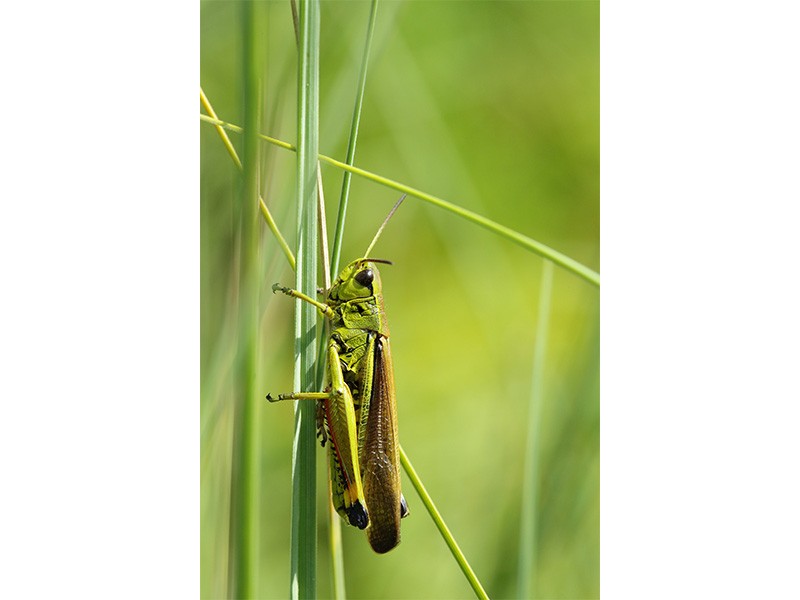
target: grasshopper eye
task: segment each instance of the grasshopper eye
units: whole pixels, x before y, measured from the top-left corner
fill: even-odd
[[[357,282],[364,287],[370,288],[372,284],[374,279],[374,275],[373,270],[368,268],[364,270],[357,273],[354,278],[356,282]]]

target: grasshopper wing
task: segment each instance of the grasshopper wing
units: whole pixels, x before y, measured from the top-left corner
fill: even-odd
[[[400,520],[403,512],[400,485],[397,420],[394,382],[389,339],[377,333],[373,338],[374,350],[374,362],[369,411],[361,457],[362,479],[365,498],[369,512],[370,522],[367,532],[369,543],[376,553],[386,553],[400,543]]]

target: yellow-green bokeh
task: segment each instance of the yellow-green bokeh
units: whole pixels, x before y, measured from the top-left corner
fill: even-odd
[[[599,267],[599,4],[594,2],[417,2],[380,4],[355,164],[459,204],[553,247],[598,271]],[[541,258],[436,207],[408,198],[371,254],[394,262],[381,270],[391,329],[402,443],[490,597],[511,598],[516,592],[523,455],[526,441]],[[556,268],[543,387],[545,398],[540,427],[536,565],[529,566],[537,598],[599,598],[599,290],[573,275]],[[234,350],[235,230],[231,205],[238,198],[239,174],[211,126],[201,123],[201,578],[203,598],[226,595],[231,418],[229,395]],[[471,591],[406,479],[403,487],[412,515],[403,522],[403,542],[387,556],[373,555],[361,531],[343,528],[348,596],[355,598],[469,598]],[[259,434],[258,597],[286,597],[289,587],[290,456],[292,441],[292,406],[263,403],[257,428]],[[326,2],[322,4],[320,152],[344,158],[369,7],[368,2]],[[201,84],[222,120],[242,123],[240,24],[236,2],[201,2]],[[259,385],[264,392],[289,392],[292,384],[292,300],[271,294],[272,282],[293,283],[294,276],[267,229],[263,226]],[[264,134],[295,142],[296,51],[288,2],[274,2],[269,9]],[[361,256],[398,194],[354,176],[342,262]],[[265,147],[262,193],[291,245],[295,244],[294,153]],[[324,536],[327,529],[324,460],[319,459],[320,554],[318,595],[331,596]],[[330,232],[343,173],[323,165]]]

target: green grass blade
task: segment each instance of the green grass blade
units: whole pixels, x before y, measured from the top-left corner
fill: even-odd
[[[479,599],[488,599],[488,596],[448,528],[419,477],[410,462],[403,448],[399,447],[401,463],[434,522],[476,595]]]
[[[267,206],[261,197],[259,195],[259,207],[265,221],[272,232],[292,269],[296,271],[296,259],[289,246],[279,229]]]
[[[258,199],[260,210],[268,226],[277,240],[282,251],[283,251],[293,270],[296,268],[296,263],[295,258],[284,237],[280,231],[265,202],[259,194]],[[223,126],[215,123],[215,127],[226,149],[234,163],[240,171],[243,170],[242,163]],[[200,91],[201,104],[212,119],[217,119],[217,115],[201,86]]]
[[[241,6],[243,85],[245,130],[242,169],[244,182],[239,202],[234,211],[238,218],[239,261],[237,321],[237,341],[233,390],[234,416],[231,481],[228,576],[228,588],[230,597],[249,598],[255,594],[257,542],[257,508],[258,470],[256,443],[257,427],[255,399],[258,395],[255,388],[257,356],[256,331],[258,319],[258,175],[260,143],[257,133],[261,126],[260,117],[261,81],[264,65],[261,29],[263,22],[263,9],[257,3],[243,2]]]
[[[539,429],[544,401],[543,384],[552,292],[553,270],[553,263],[546,261],[543,266],[540,288],[537,324],[537,329],[535,337],[528,433],[522,478],[520,542],[518,557],[518,565],[517,598],[533,598],[536,583],[537,539],[536,523],[538,510],[537,489],[539,474]]]
[[[450,202],[407,185],[350,165],[324,155],[320,155],[320,160],[363,177],[374,182],[407,194],[444,209],[491,231],[541,256],[550,260],[598,287],[600,283],[599,274],[570,257],[512,229]]]
[[[329,529],[328,546],[331,563],[331,581],[335,600],[345,599],[346,595],[345,589],[344,560],[341,533],[341,520],[332,503],[332,483],[329,476],[328,481],[327,498]],[[319,198],[319,227],[323,267],[324,286],[327,290],[331,285],[331,278],[327,258],[327,245],[324,194],[320,171],[318,167],[317,172],[317,186]],[[318,356],[324,356],[328,341],[329,330],[328,323],[323,323],[324,333],[318,336]],[[317,360],[316,389],[323,389],[324,385],[326,366],[324,360]]]
[[[377,14],[378,0],[372,0],[360,70],[358,84],[345,161],[349,166],[354,163],[358,133],[363,102],[370,52]],[[345,171],[343,178],[342,187],[331,259],[331,271],[334,276],[338,273],[341,247],[343,240],[345,221],[352,175],[351,171]]]
[[[331,570],[332,580],[333,597],[337,600],[344,600],[346,597],[346,593],[344,571],[344,560],[341,533],[341,519],[338,514],[331,501],[327,501],[330,525],[329,534],[329,545],[331,556],[332,566]],[[329,478],[328,497],[332,497],[331,483]]]
[[[225,128],[220,125],[215,125],[215,128],[232,160],[239,170],[243,170],[243,165],[230,139],[225,131]],[[200,97],[201,103],[208,114],[215,119],[217,118],[216,113],[201,86],[200,91]]]
[[[313,297],[316,292],[318,242],[316,177],[318,161],[319,43],[319,3],[315,0],[300,0],[298,10],[299,31],[297,137],[298,249],[297,254],[296,289]],[[291,534],[291,573],[290,594],[293,599],[316,598],[316,554],[317,550],[316,513],[316,438],[315,403],[302,402],[295,405],[295,431],[293,453],[293,488]],[[313,306],[298,301],[296,306],[295,337],[295,389],[307,391],[315,387],[316,359],[317,313]]]
[[[450,202],[404,184],[320,154],[319,160],[360,176],[374,182],[407,194],[437,206],[483,227],[551,261],[596,286],[600,288],[600,274],[566,255],[514,230]],[[226,122],[211,118],[205,115],[200,115],[200,119],[211,124],[217,125],[232,131],[241,132],[242,128]],[[284,149],[295,151],[295,147],[288,143],[262,134],[261,139]]]
[[[331,502],[328,502],[330,527],[329,544],[331,559],[331,572],[333,593],[336,600],[343,600],[346,596],[343,550],[341,540],[341,521]],[[367,33],[367,38],[364,49],[346,157],[346,162],[352,165],[354,158],[364,92],[369,54],[377,10],[377,0],[372,1]],[[325,266],[325,288],[330,287],[332,277],[338,274],[345,219],[349,194],[351,174],[345,171],[342,187],[330,264]],[[318,382],[321,388],[325,369],[318,369]],[[324,340],[320,341],[320,355],[324,350]],[[320,218],[324,219],[324,206],[320,211]],[[321,228],[323,235],[325,231],[324,224]],[[320,183],[320,194],[323,188]],[[328,498],[332,497],[329,490]]]
[[[240,134],[244,134],[244,128],[238,125],[207,115],[201,113],[199,116],[200,120],[209,124],[221,127],[223,129]],[[297,152],[297,147],[287,142],[263,134],[259,134],[260,138],[265,141],[280,148],[294,152]]]

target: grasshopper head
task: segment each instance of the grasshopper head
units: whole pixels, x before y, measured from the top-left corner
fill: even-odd
[[[375,263],[392,264],[387,260],[362,258],[352,262],[344,268],[336,281],[332,286],[328,294],[329,299],[336,302],[345,302],[361,298],[365,298],[381,294],[381,284],[380,275]]]

